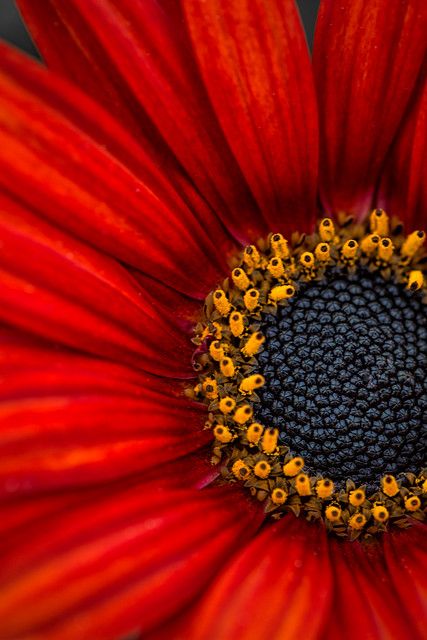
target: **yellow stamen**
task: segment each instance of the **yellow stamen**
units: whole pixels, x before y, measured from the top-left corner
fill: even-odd
[[[284,264],[280,258],[275,257],[270,260],[268,264],[268,270],[274,278],[279,278],[283,276],[285,272]]]
[[[350,504],[356,507],[362,505],[365,501],[366,498],[364,490],[359,488],[359,489],[354,490],[349,493],[349,500]]]
[[[214,360],[218,362],[224,358],[224,348],[222,344],[218,341],[214,341],[210,344],[209,348],[209,352],[211,356]]]
[[[422,485],[422,489],[423,493],[427,493],[427,478],[423,481]]]
[[[235,368],[233,362],[230,358],[223,358],[220,363],[220,369],[222,374],[226,377],[231,377],[233,376],[235,372]]]
[[[214,304],[217,311],[223,316],[227,316],[231,309],[231,305],[224,291],[219,289],[214,292],[213,297]]]
[[[392,259],[394,247],[390,239],[391,238],[382,238],[379,244],[378,249],[378,253],[379,259],[384,262],[388,262]]]
[[[399,493],[399,487],[397,482],[394,476],[388,474],[381,479],[381,484],[382,490],[387,496],[392,497]]]
[[[384,210],[380,209],[374,209],[370,215],[370,226],[371,232],[376,233],[381,236],[387,236],[389,233],[389,220],[388,216]]]
[[[277,257],[285,259],[285,260],[289,258],[290,254],[287,240],[285,240],[281,234],[273,234],[270,239],[270,243],[273,254]]]
[[[258,444],[263,432],[263,427],[261,424],[257,423],[252,423],[248,428],[246,433],[248,441],[252,444]]]
[[[211,399],[218,397],[218,393],[217,384],[216,380],[213,378],[208,378],[203,382],[202,387],[202,389],[206,397],[206,398]]]
[[[299,260],[300,260],[301,267],[311,269],[314,265],[315,259],[313,253],[307,251],[302,253]]]
[[[305,473],[301,473],[296,477],[295,482],[295,486],[297,493],[301,496],[307,496],[311,495],[311,488],[309,476]]]
[[[409,273],[407,289],[411,290],[412,291],[416,291],[420,289],[423,285],[424,283],[424,278],[423,273],[419,270],[414,270]]]
[[[238,289],[242,290],[246,290],[250,285],[250,281],[243,269],[237,268],[232,271],[232,278],[234,283]]]
[[[363,528],[367,521],[365,516],[361,513],[355,513],[349,520],[348,524],[350,528],[354,529],[355,530],[360,530]]]
[[[233,436],[228,427],[224,425],[217,425],[213,430],[215,436],[218,441],[222,443],[227,443],[233,440]]]
[[[270,292],[269,296],[271,301],[276,302],[293,297],[295,293],[295,288],[291,285],[280,285],[273,288]]]
[[[358,244],[354,239],[350,239],[343,245],[341,253],[342,253],[343,258],[347,259],[348,260],[354,260],[356,257],[359,245]]]
[[[389,512],[387,508],[383,505],[379,503],[374,503],[374,506],[371,511],[374,518],[377,522],[385,522],[388,520],[389,516]]]
[[[335,234],[335,230],[333,222],[330,218],[325,218],[320,221],[319,227],[319,233],[320,237],[323,242],[332,242],[334,238]]]
[[[246,405],[239,406],[235,412],[233,417],[234,421],[241,425],[245,424],[248,420],[252,418],[253,412],[253,411],[250,405],[246,404]]]
[[[321,242],[323,243],[318,243],[315,249],[315,256],[318,261],[322,263],[327,263],[330,259],[330,245],[325,242]]]
[[[288,496],[287,492],[283,489],[279,488],[275,488],[272,492],[271,497],[272,502],[277,505],[281,505],[285,503],[286,501]]]
[[[333,505],[329,505],[325,510],[325,515],[327,519],[331,522],[338,522],[341,517],[342,512],[340,507]]]
[[[298,456],[293,458],[283,465],[283,472],[285,476],[291,477],[295,476],[303,469],[304,465],[304,461],[302,457]]]
[[[242,459],[237,459],[234,463],[232,467],[232,472],[237,479],[244,479],[248,477],[250,473],[250,469],[249,468],[244,462]]]
[[[380,237],[377,233],[373,233],[364,237],[361,241],[361,251],[367,255],[371,255],[375,252],[378,247],[380,241]]]
[[[324,499],[329,498],[333,494],[334,490],[334,484],[331,480],[327,479],[322,479],[317,482],[316,487],[316,492],[319,498]]]
[[[253,311],[258,306],[259,300],[259,291],[256,289],[252,288],[247,291],[246,292],[243,299],[244,301],[245,306],[248,311]]]
[[[234,409],[236,405],[236,401],[231,397],[227,396],[227,397],[222,398],[219,403],[219,408],[222,413],[226,415],[230,414]]]
[[[262,387],[265,383],[265,378],[260,374],[255,374],[243,379],[239,387],[239,391],[242,393],[252,393],[256,389]]]
[[[261,461],[257,462],[254,468],[254,474],[258,477],[264,479],[268,477],[271,471],[271,465],[265,461]]]
[[[256,332],[251,335],[244,346],[241,350],[243,354],[248,357],[255,356],[253,355],[257,354],[265,340],[265,338],[261,332]]]
[[[426,235],[424,231],[413,231],[405,240],[402,246],[401,250],[401,254],[403,257],[412,258],[415,254],[421,247],[425,240]]]
[[[421,502],[418,496],[406,496],[404,500],[405,505],[405,509],[408,511],[413,512],[417,511],[420,507],[421,506]]]
[[[242,334],[244,330],[244,326],[243,315],[239,312],[233,312],[230,316],[229,322],[230,330],[234,337],[238,337]]]
[[[255,245],[248,245],[245,249],[243,256],[243,262],[251,269],[257,268],[260,264],[261,260],[260,255]]]
[[[268,454],[274,453],[277,447],[278,437],[278,429],[270,428],[265,430],[262,438],[261,445],[263,451]]]

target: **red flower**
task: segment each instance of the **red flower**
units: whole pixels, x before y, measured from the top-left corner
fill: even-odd
[[[320,11],[313,54],[314,81],[298,16],[291,0],[45,0],[18,2],[51,71],[36,65],[5,46],[1,46],[0,99],[1,350],[0,486],[2,494],[0,638],[117,638],[133,632],[145,638],[387,638],[423,638],[427,611],[425,525],[385,535],[372,545],[331,540],[322,528],[288,516],[263,528],[263,510],[232,486],[205,488],[215,475],[204,447],[211,437],[200,429],[206,413],[182,396],[182,381],[192,377],[190,335],[204,298],[228,272],[228,259],[244,243],[274,231],[310,230],[320,210],[347,211],[363,217],[372,206],[384,206],[414,228],[426,224],[426,90],[424,68],[427,20],[426,0],[323,1]]]

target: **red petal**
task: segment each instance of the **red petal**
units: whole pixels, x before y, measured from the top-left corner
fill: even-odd
[[[425,229],[427,225],[427,185],[426,176],[427,154],[427,83],[424,83],[419,98],[408,115],[393,147],[382,178],[379,200],[381,206],[407,223],[410,231],[418,228]]]
[[[411,527],[411,530],[394,535],[384,536],[384,551],[388,572],[400,603],[402,619],[411,621],[410,622],[419,635],[420,639],[425,637],[425,623],[427,619],[427,552],[425,543],[427,529],[425,525]]]
[[[269,524],[222,572],[206,595],[200,606],[192,612],[193,624],[190,638],[236,638],[247,640],[294,638],[315,639],[326,622],[325,617],[330,606],[331,582],[326,536],[323,529],[309,525],[290,516],[273,525]]]
[[[120,637],[132,631],[145,632],[180,610],[199,594],[218,569],[240,545],[244,545],[259,525],[259,514],[254,514],[246,504],[240,504],[235,493],[225,488],[200,492],[145,492],[144,485],[126,491],[113,491],[82,496],[81,503],[64,511],[52,514],[43,521],[28,522],[6,540],[6,554],[2,559],[0,618],[1,637],[61,638],[66,639],[98,637],[107,639]],[[31,526],[31,539],[27,534]]]
[[[215,117],[195,63],[178,3],[154,0],[135,1],[131,0],[105,0],[101,2],[89,0],[52,0],[41,5],[23,0],[20,5],[38,44],[50,67],[66,74],[115,113],[133,132],[150,154],[165,166],[166,172],[177,173],[177,159],[206,200],[239,239],[247,237],[248,231],[257,236],[266,233],[259,212]]]
[[[35,341],[5,333],[0,344],[0,373],[2,381],[0,388],[0,493],[34,492],[43,489],[92,483],[142,472],[155,467],[157,476],[163,475],[161,465],[197,449],[212,438],[203,428],[206,407],[193,404],[183,395],[183,389],[176,382],[142,374],[122,366],[56,349],[50,349]],[[199,486],[215,474],[196,460],[189,459],[184,477]]]
[[[220,246],[225,234],[216,236],[210,223],[199,221],[183,203],[168,193],[163,202],[152,190],[151,183],[159,181],[151,176],[148,186],[75,126],[74,120],[70,120],[57,110],[59,100],[51,100],[51,94],[56,95],[62,88],[62,82],[55,88],[55,78],[43,76],[44,82],[33,82],[27,89],[17,83],[26,78],[16,60],[17,56],[1,47],[2,67],[0,71],[0,133],[3,151],[0,158],[0,187],[10,192],[40,214],[106,252],[192,296],[204,297],[223,271],[230,245]],[[165,194],[166,187],[162,184],[160,196]],[[81,107],[88,106],[88,100]]]
[[[211,101],[232,149],[271,229],[288,232],[294,230],[296,222],[307,230],[313,221],[317,176],[317,118],[314,92],[308,51],[298,15],[293,2],[253,0],[210,0],[202,3],[198,0],[185,0],[183,3],[195,51]]]
[[[334,572],[335,591],[333,599],[334,605],[331,613],[330,624],[325,631],[325,639],[338,640],[344,638],[351,640],[359,640],[363,638],[417,638],[411,620],[404,616],[398,594],[391,583],[384,562],[382,546],[379,542],[363,545],[356,542],[351,543],[331,540],[331,562]]]
[[[321,195],[325,206],[334,211],[346,211],[358,214],[365,214],[371,205],[373,194],[384,160],[403,117],[417,80],[426,50],[427,6],[424,0],[402,0],[394,4],[391,11],[389,0],[330,0],[321,4],[315,35],[313,61],[318,93],[321,140]]]
[[[159,374],[169,376],[191,375],[190,364],[192,348],[189,338],[169,321],[170,310],[164,309],[162,314],[153,304],[151,294],[145,290],[116,262],[47,224],[0,195],[0,225],[2,244],[0,259],[2,298],[0,317],[7,322],[76,348],[134,365]]]

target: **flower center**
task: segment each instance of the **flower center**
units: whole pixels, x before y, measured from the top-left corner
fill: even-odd
[[[277,519],[289,510],[310,520],[322,519],[328,530],[340,536],[367,537],[393,526],[407,526],[408,518],[423,519],[427,502],[426,442],[427,386],[427,331],[424,232],[418,230],[404,237],[400,223],[391,224],[384,210],[376,209],[365,224],[356,224],[342,216],[337,227],[329,217],[320,221],[318,231],[310,236],[294,234],[292,245],[278,233],[245,248],[240,263],[233,268],[230,278],[206,298],[204,320],[196,328],[194,362],[200,381],[188,395],[209,405],[206,426],[213,434],[213,464],[221,463],[221,474],[226,480],[243,483],[265,507],[265,511]]]
[[[276,315],[267,315],[263,320],[262,329],[266,337],[264,348],[258,359],[260,373],[265,377],[265,385],[258,391],[261,402],[256,405],[255,416],[259,423],[276,425],[281,441],[289,446],[291,453],[302,456],[311,473],[331,476],[339,487],[349,478],[373,491],[385,469],[394,475],[406,471],[416,472],[423,465],[426,446],[426,431],[423,425],[423,416],[427,415],[427,318],[426,309],[419,297],[365,269],[351,275],[336,269],[327,274],[322,282],[304,284],[286,307],[279,308]]]

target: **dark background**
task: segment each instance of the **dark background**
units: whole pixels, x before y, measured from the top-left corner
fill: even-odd
[[[0,37],[6,40],[34,56],[37,56],[37,52],[21,20],[14,1],[12,0],[0,0]],[[315,22],[320,0],[297,0],[301,15],[305,28],[310,48],[312,43]],[[34,0],[34,2],[42,2],[45,0]]]

